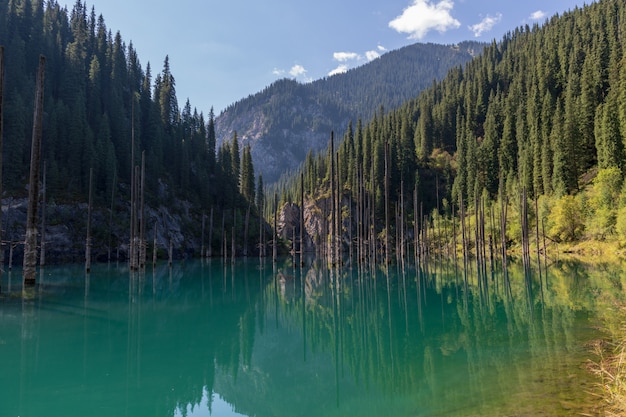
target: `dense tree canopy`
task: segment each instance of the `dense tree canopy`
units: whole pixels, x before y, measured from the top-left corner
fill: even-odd
[[[165,57],[161,71],[155,75],[149,62],[144,68],[132,43],[126,43],[119,32],[113,34],[106,26],[104,18],[80,0],[69,11],[55,1],[31,0],[0,0],[0,45],[5,45],[6,77],[4,147],[5,190],[12,195],[24,195],[27,181],[35,76],[39,54],[47,57],[45,96],[45,107],[42,160],[46,162],[48,196],[54,200],[85,201],[88,189],[89,169],[94,169],[95,200],[102,205],[109,203],[112,193],[126,199],[130,191],[131,170],[141,163],[141,153],[146,152],[146,196],[152,204],[165,203],[164,199],[177,198],[191,202],[198,211],[214,207],[220,212],[232,211],[227,217],[233,220],[232,210],[247,210],[248,204],[239,191],[239,149],[230,149],[231,161],[217,160],[215,117],[212,108],[207,118],[187,101],[182,108],[177,101],[175,77],[170,70],[169,57]],[[246,182],[245,196],[254,204],[254,177],[251,186]],[[246,168],[253,177],[252,161],[246,161]]]
[[[355,132],[349,129],[337,154],[343,168],[339,183],[344,184],[347,192],[356,192],[360,180],[375,197],[377,213],[382,214],[382,204],[384,167],[382,163],[385,144],[389,144],[390,160],[391,201],[399,201],[402,192],[407,196],[416,185],[426,211],[440,206],[444,199],[458,205],[461,200],[471,205],[484,194],[496,199],[502,193],[511,195],[515,190],[526,189],[529,197],[546,196],[555,199],[580,193],[598,170],[611,170],[614,185],[623,182],[626,135],[626,73],[625,40],[626,3],[616,0],[603,0],[553,17],[543,25],[519,27],[485,48],[484,52],[463,68],[453,68],[446,78],[396,110],[386,113],[382,109],[366,124],[358,123]],[[306,192],[314,195],[328,186],[328,160],[323,153],[318,156],[309,155],[303,165]],[[287,189],[298,186],[296,180],[280,186]],[[581,236],[577,231],[567,236]],[[409,202],[404,209],[410,212]]]

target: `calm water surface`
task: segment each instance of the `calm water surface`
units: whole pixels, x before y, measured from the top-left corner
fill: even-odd
[[[509,285],[500,272],[482,281],[451,266],[431,266],[429,270],[360,271],[356,268],[333,272],[316,263],[301,269],[286,261],[275,266],[250,259],[233,264],[218,260],[189,262],[149,269],[145,274],[130,274],[125,266],[97,265],[87,277],[82,266],[46,268],[31,300],[21,298],[21,270],[2,274],[0,304],[0,417],[61,416],[286,416],[556,416],[590,412],[598,403],[591,393],[596,382],[584,367],[591,355],[586,344],[600,336],[595,328],[620,293],[624,279],[620,269],[600,268],[592,270],[573,264],[554,265],[547,276],[535,274],[528,282],[519,268],[511,267]]]

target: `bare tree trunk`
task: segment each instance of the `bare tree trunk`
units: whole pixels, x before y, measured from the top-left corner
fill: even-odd
[[[331,157],[330,166],[330,180],[329,184],[331,191],[331,215],[330,238],[330,263],[333,267],[337,261],[335,257],[336,253],[335,248],[336,243],[335,241],[337,237],[335,233],[336,229],[335,227],[336,223],[335,219],[337,214],[336,211],[335,182],[335,162],[334,139],[334,131],[331,131],[330,146],[330,159]]]
[[[145,189],[145,151],[142,151],[141,168],[140,200],[140,216],[139,233],[139,244],[140,248],[139,255],[139,265],[141,269],[145,268],[147,255],[147,246],[145,238],[145,227],[146,223],[145,216],[145,207],[144,203]]]
[[[130,181],[131,185],[130,208],[131,211],[130,216],[129,251],[128,249],[129,261],[129,266],[131,271],[136,269],[136,263],[135,265],[136,257],[135,235],[136,225],[136,197],[137,189],[136,191],[135,156],[135,140],[134,117],[134,95],[133,93],[131,105],[131,177]]]
[[[5,67],[4,52],[4,46],[0,46],[0,208],[1,208],[1,199],[3,188],[2,168],[3,166],[2,162],[3,158],[3,112],[4,90]],[[2,231],[0,226],[0,265],[1,267],[3,264],[4,253],[2,241]],[[2,224],[2,210],[0,209],[0,225]]]
[[[263,223],[263,215],[264,207],[259,207],[259,258],[261,259],[264,255]]]
[[[278,198],[276,192],[274,195],[274,229],[273,250],[273,262],[276,263],[277,261],[277,242],[278,238],[277,229],[277,218],[278,202]]]
[[[89,274],[91,267],[91,248],[92,244],[91,235],[91,222],[92,212],[93,190],[92,191],[93,183],[93,168],[90,168],[89,181],[89,200],[88,204],[87,225],[87,231],[85,253],[85,271]]]
[[[42,202],[41,228],[41,232],[40,255],[40,265],[42,268],[45,264],[45,247],[46,243],[45,239],[46,221],[46,201],[47,179],[47,174],[46,163],[44,160],[43,167]],[[0,263],[2,262],[1,255],[0,257]],[[1,188],[0,190],[0,196],[1,194]],[[1,160],[1,154],[0,157]]]
[[[29,181],[29,195],[23,265],[23,280],[24,286],[34,286],[36,282],[37,246],[37,217],[39,186],[40,162],[43,116],[44,83],[45,71],[45,57],[40,55],[35,98],[32,137],[30,170]]]
[[[225,250],[226,246],[225,225],[225,211],[222,211],[223,216],[222,217],[221,237],[220,241],[221,249],[221,256],[225,259],[227,254],[226,254]]]
[[[153,254],[152,259],[153,267],[156,265],[157,261],[157,235],[158,223],[155,222],[154,228],[153,247]]]
[[[139,164],[134,167],[134,197],[132,205],[133,207],[133,224],[132,237],[133,235],[132,244],[133,249],[132,251],[131,270],[139,270],[140,247],[139,236],[140,223],[139,214],[139,201],[141,176]]]
[[[336,215],[335,220],[336,224],[335,226],[336,230],[335,234],[336,238],[336,255],[335,253],[336,264],[339,265],[342,263],[342,243],[343,239],[342,222],[342,191],[340,169],[339,153],[337,152],[335,153],[336,161],[336,185],[337,189],[336,196]]]
[[[213,256],[213,251],[212,246],[213,248],[212,242],[213,244],[213,207],[211,207],[211,217],[209,220],[209,243],[207,251],[207,257],[209,257],[209,258]]]
[[[111,260],[112,240],[112,235],[113,213],[115,196],[115,192],[117,171],[114,169],[113,176],[113,182],[111,194],[111,205],[109,214],[109,218],[108,251],[108,262],[112,261]],[[119,261],[119,256],[117,256],[117,261]]]
[[[171,238],[170,237],[169,246],[169,257],[168,255],[169,260],[168,262],[170,267],[172,266],[173,260],[173,242]]]
[[[386,265],[389,265],[390,258],[389,241],[390,228],[389,197],[390,180],[389,163],[389,143],[385,141],[384,166],[385,173],[384,186],[384,190],[385,194],[384,198],[385,212],[385,259]]]
[[[202,260],[205,256],[205,220],[206,216],[204,211],[202,212],[201,227],[201,244],[200,257]]]
[[[249,223],[251,206],[251,202],[247,209],[245,220],[244,233],[244,241],[243,256],[246,257],[248,256],[248,241]]]
[[[11,271],[12,271],[13,258],[13,251],[15,246],[13,242],[10,242],[9,245],[9,257],[8,270]]]
[[[301,204],[300,213],[300,247],[299,245],[300,253],[300,265],[303,266],[304,264],[304,236],[303,232],[304,228],[304,175],[301,171],[300,186],[301,187],[300,194],[300,200]]]
[[[233,222],[231,236],[231,262],[234,263],[236,254],[236,245],[235,238],[236,228],[236,224],[237,210],[233,208]]]
[[[417,184],[415,184],[413,192],[413,197],[414,229],[413,234],[414,232],[414,258],[416,267],[419,267],[420,263],[419,250],[420,249],[419,244],[420,241],[419,236],[419,216],[417,200]]]
[[[213,223],[213,208],[211,208],[210,219],[209,233],[208,244],[207,255],[209,258],[212,257],[212,243]]]

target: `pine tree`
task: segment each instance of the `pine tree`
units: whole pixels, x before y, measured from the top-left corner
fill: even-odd
[[[262,174],[259,174],[257,182],[256,197],[256,205],[259,211],[263,212],[262,211],[264,207],[265,199],[265,193]]]
[[[254,169],[252,161],[251,151],[249,143],[244,147],[243,151],[241,163],[241,194],[251,203],[255,203],[255,178]]]
[[[241,163],[238,136],[236,131],[234,131],[232,141],[230,148],[231,164],[232,174],[236,181],[237,187],[241,187],[240,186]]]
[[[210,175],[214,174],[215,169],[216,147],[215,117],[213,107],[210,108],[209,114],[209,118],[207,128],[207,138],[208,170]]]

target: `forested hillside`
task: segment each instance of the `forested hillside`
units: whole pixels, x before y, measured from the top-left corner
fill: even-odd
[[[216,150],[215,119],[212,109],[208,115],[198,112],[188,101],[180,107],[177,100],[175,80],[166,55],[159,72],[154,71],[150,63],[143,66],[132,42],[126,43],[119,32],[114,34],[107,28],[104,18],[79,0],[69,12],[55,1],[31,0],[0,0],[0,43],[5,49],[6,73],[4,105],[4,196],[25,196],[28,177],[36,71],[40,54],[46,57],[42,160],[46,165],[47,198],[54,202],[87,202],[90,167],[94,173],[94,199],[97,205],[113,209],[120,202],[129,201],[132,167],[139,167],[145,153],[145,197],[151,206],[173,207],[179,201],[188,202],[196,219],[214,208],[216,220],[226,214],[226,227],[255,206],[256,180],[248,149],[228,144]],[[114,218],[126,218],[127,209],[121,208],[121,215]]]
[[[395,109],[445,76],[450,68],[460,66],[482,52],[484,44],[476,42],[464,42],[458,45],[415,44],[387,53],[363,66],[306,84],[286,79],[277,81],[260,92],[239,101],[230,106],[217,117],[217,144],[230,140],[236,131],[242,144],[251,144],[253,160],[267,183],[273,183],[285,172],[296,169],[304,160],[307,150],[319,151],[327,145],[330,130],[343,131],[349,120],[369,120],[381,107],[387,110]]]
[[[625,168],[626,118],[626,61],[624,57],[626,33],[626,3],[619,0],[603,0],[553,17],[546,24],[520,27],[510,32],[500,42],[495,42],[464,68],[453,68],[445,79],[396,110],[377,114],[370,123],[359,122],[347,132],[338,152],[339,177],[337,181],[349,195],[365,191],[373,196],[378,219],[385,214],[385,149],[388,145],[389,200],[404,207],[400,209],[414,219],[412,195],[415,187],[426,214],[435,207],[442,214],[455,207],[458,213],[462,200],[466,209],[485,199],[492,202],[501,197],[517,203],[524,189],[529,199],[540,198],[539,213],[535,213],[537,222],[545,220],[546,232],[557,241],[586,238],[605,239],[626,233],[626,193],[622,189]],[[331,162],[328,155],[316,157],[310,154],[303,169],[307,194],[313,196],[328,190]],[[286,200],[299,195],[299,178],[284,186]],[[379,230],[385,222],[377,221]]]

